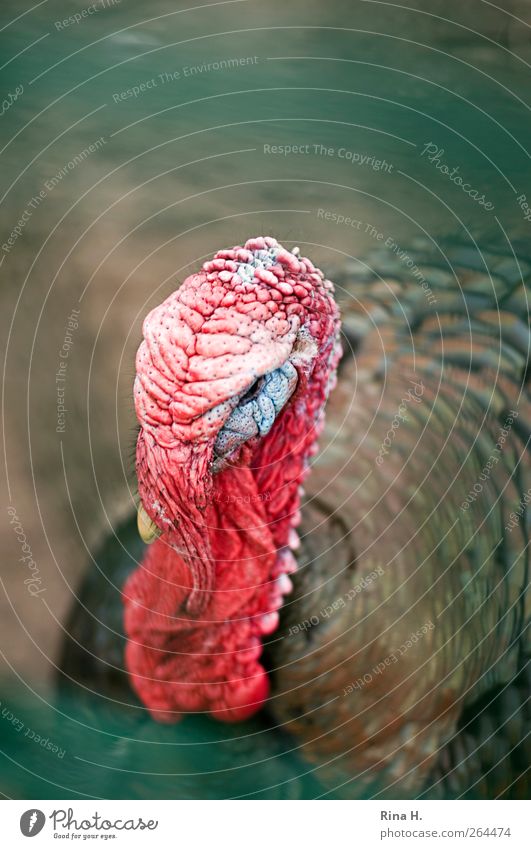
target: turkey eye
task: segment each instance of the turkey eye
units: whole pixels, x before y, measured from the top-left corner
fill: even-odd
[[[240,399],[237,405],[242,405],[252,400],[258,396],[264,384],[264,377],[261,377],[256,380]]]

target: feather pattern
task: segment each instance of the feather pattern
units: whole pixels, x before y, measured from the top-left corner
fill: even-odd
[[[509,526],[530,487],[529,452],[530,403],[527,380],[530,351],[527,263],[496,256],[491,247],[483,271],[479,255],[456,243],[434,246],[423,243],[403,252],[428,284],[436,303],[428,303],[426,292],[390,251],[376,250],[362,264],[334,277],[351,295],[341,312],[347,342],[338,385],[329,402],[322,448],[307,482],[303,514],[301,567],[295,578],[296,596],[283,610],[283,640],[275,655],[273,712],[304,745],[325,783],[347,797],[361,793],[408,797],[425,791],[433,771],[440,789],[441,753],[459,744],[458,722],[469,706],[517,680],[527,658],[525,593],[529,563],[529,528],[525,516],[515,529]],[[441,250],[452,269],[442,273]],[[323,537],[323,526],[336,529]]]

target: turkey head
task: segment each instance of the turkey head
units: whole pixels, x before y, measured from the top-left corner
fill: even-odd
[[[290,591],[289,573],[297,567],[291,550],[296,546],[300,487],[323,422],[323,410],[340,354],[338,313],[331,284],[311,261],[285,249],[271,237],[249,239],[244,246],[220,251],[146,318],[136,361],[135,406],[140,428],[135,456],[140,499],[139,528],[145,540],[151,542],[143,561],[124,586],[126,662],[132,685],[155,719],[172,723],[188,712],[206,712],[224,721],[240,721],[260,709],[268,694],[268,677],[260,661],[263,638],[275,631],[284,594]]]

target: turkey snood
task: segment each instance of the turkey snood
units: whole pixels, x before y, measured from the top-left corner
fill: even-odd
[[[268,694],[268,677],[260,662],[263,637],[275,631],[284,594],[290,591],[289,573],[297,567],[291,550],[296,546],[300,486],[323,422],[323,409],[340,354],[338,310],[333,298],[333,286],[311,261],[283,248],[272,237],[247,240],[245,246],[221,251],[146,317],[136,361],[135,406],[140,425],[136,464],[142,516],[159,534],[124,587],[126,662],[133,687],[156,720],[174,722],[185,712],[205,711],[224,721],[242,720],[260,708]]]

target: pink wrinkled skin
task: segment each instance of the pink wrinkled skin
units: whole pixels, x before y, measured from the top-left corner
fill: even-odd
[[[236,262],[218,259],[205,263],[202,271],[187,278],[183,286],[146,317],[143,327],[144,341],[139,348],[136,361],[135,403],[138,419],[148,431],[157,433],[157,441],[169,447],[180,441],[205,440],[218,431],[231,409],[229,399],[246,389],[258,377],[280,366],[291,352],[300,324],[299,302],[295,299],[290,306],[282,303],[280,286],[293,279],[288,265],[282,265],[282,254],[276,276],[267,271],[267,283],[245,285],[232,271],[226,271],[227,265],[236,268]],[[244,248],[235,253],[245,259]],[[218,273],[214,270],[222,264],[226,269]],[[212,410],[212,415],[197,418]],[[319,275],[314,271],[313,276],[320,282]]]
[[[123,594],[127,637],[126,661],[133,687],[158,721],[176,721],[183,712],[204,711],[229,722],[243,719],[258,710],[268,695],[268,678],[260,662],[263,638],[276,630],[282,598],[292,587],[287,575],[297,567],[290,549],[298,544],[294,528],[298,521],[299,487],[322,424],[322,411],[340,353],[338,342],[339,320],[331,283],[311,263],[282,248],[274,239],[259,237],[233,249],[221,251],[144,319],[143,340],[136,358],[135,407],[141,427],[137,448],[138,489],[145,509],[164,534],[147,549],[143,563],[127,581]],[[283,365],[289,359],[298,371],[298,386],[267,436],[249,441],[222,471],[212,474],[213,446],[218,433],[244,393],[261,376]],[[264,267],[256,252],[266,255]]]

